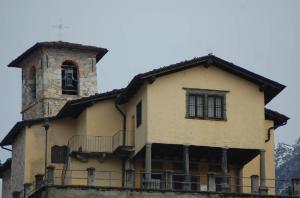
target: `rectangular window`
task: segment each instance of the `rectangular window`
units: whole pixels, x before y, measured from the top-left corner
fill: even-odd
[[[187,114],[186,114],[188,118],[194,118],[209,119],[220,120],[224,120],[226,119],[225,108],[225,91],[202,90],[196,90],[192,89],[194,90],[188,90],[187,93]]]
[[[142,101],[141,101],[137,104],[136,109],[136,126],[137,128],[141,125],[142,121]]]
[[[223,97],[219,96],[208,96],[208,118],[215,119],[222,119],[223,117]]]
[[[204,114],[204,99],[203,95],[190,94],[189,96],[188,103],[188,116],[190,117],[194,117],[203,118]]]
[[[67,159],[67,146],[56,146],[56,145],[51,148],[51,163],[65,163]]]

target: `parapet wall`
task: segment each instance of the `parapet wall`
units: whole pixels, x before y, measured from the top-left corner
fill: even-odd
[[[48,187],[44,187],[39,190],[30,196],[29,198],[62,198],[60,197],[67,198],[87,198],[85,197],[92,198],[100,198],[104,197],[115,198],[136,198],[140,197],[147,198],[152,198],[156,197],[163,198],[221,198],[232,198],[230,197],[239,198],[256,198],[271,197],[269,198],[278,197],[284,197],[286,196],[263,195],[242,194],[238,193],[227,193],[205,192],[177,192],[173,191],[153,190],[142,190],[118,188],[112,188],[77,186],[52,186]]]

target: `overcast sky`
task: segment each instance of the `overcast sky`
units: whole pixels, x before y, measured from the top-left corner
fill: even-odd
[[[36,1],[28,0],[24,1],[0,0],[0,94],[0,140],[4,137],[17,121],[21,119],[20,113],[21,107],[21,70],[16,68],[6,68],[8,63],[37,42],[44,41],[53,41],[61,39],[65,41],[93,45],[108,48],[109,52],[98,64],[98,88],[100,92],[123,87],[127,85],[134,75],[162,66],[210,53],[257,73],[286,85],[286,89],[271,102],[267,106],[292,118],[286,126],[282,127],[276,131],[276,141],[293,143],[300,134],[298,125],[300,121],[299,106],[299,89],[300,79],[299,75],[300,39],[300,1],[260,1],[244,1],[240,0],[232,1],[202,1],[198,0],[192,1],[158,0],[144,1],[140,0],[132,1],[113,1],[87,0],[83,1],[67,0]],[[2,150],[0,156],[2,163],[11,153]],[[61,22],[66,27],[61,32],[61,37],[56,26]]]

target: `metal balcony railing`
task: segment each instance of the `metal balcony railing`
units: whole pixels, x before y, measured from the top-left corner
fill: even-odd
[[[76,135],[70,138],[68,144],[70,153],[74,152],[85,153],[112,153],[117,149],[122,146],[134,146],[134,142],[133,133],[132,133],[128,131],[119,131],[112,136],[98,136],[80,135]],[[125,139],[124,137],[125,134]]]

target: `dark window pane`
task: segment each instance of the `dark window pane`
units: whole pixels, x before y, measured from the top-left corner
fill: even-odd
[[[189,98],[189,105],[188,103],[189,107],[188,110],[189,108],[189,114],[187,114],[191,117],[195,117],[196,115],[195,108],[196,100],[196,96],[194,95],[190,95]]]
[[[203,109],[204,105],[204,99],[202,95],[198,95],[196,98],[197,104],[197,110],[196,108],[197,112],[197,117],[198,117],[202,118],[204,115],[204,107]]]
[[[208,118],[214,118],[215,114],[214,110],[215,112],[215,104],[214,99],[216,98],[212,97],[208,97]]]
[[[216,109],[215,113],[215,117],[219,119],[222,118],[222,98],[220,97],[216,97],[215,102],[215,111]]]
[[[141,101],[137,104],[136,109],[136,127],[139,127],[141,125],[142,121],[142,101]]]
[[[67,146],[53,146],[51,149],[51,163],[65,163],[67,159]]]

